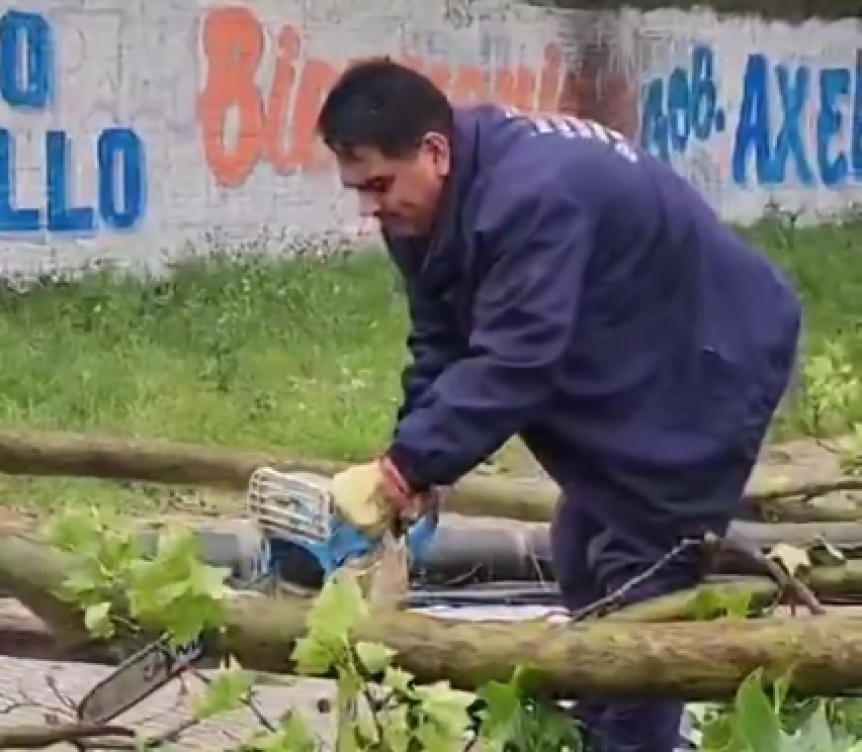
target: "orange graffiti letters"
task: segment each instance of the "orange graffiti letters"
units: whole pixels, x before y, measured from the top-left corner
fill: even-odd
[[[280,174],[320,172],[330,168],[329,157],[316,137],[315,124],[323,100],[345,64],[302,55],[302,36],[293,26],[285,25],[277,35],[272,73],[267,92],[262,91],[258,80],[267,40],[266,29],[248,7],[217,7],[206,14],[201,31],[206,73],[197,103],[197,114],[206,162],[217,181],[228,188],[242,185],[262,160]],[[458,104],[493,100],[526,111],[555,111],[565,77],[562,52],[555,44],[548,44],[540,72],[522,65],[508,68],[467,65],[454,66],[440,61],[429,62],[410,54],[395,55],[403,63],[426,73]]]
[[[205,157],[211,170],[218,180],[228,186],[241,185],[254,168],[260,156],[260,135],[265,119],[262,100],[255,84],[255,75],[263,54],[263,37],[258,21],[247,8],[218,8],[205,18],[202,34],[202,43],[208,71],[198,102],[198,117],[202,133]],[[228,114],[234,107],[238,116],[236,143],[232,150],[225,147],[224,138]]]

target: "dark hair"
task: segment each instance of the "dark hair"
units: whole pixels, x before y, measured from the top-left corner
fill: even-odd
[[[357,147],[373,147],[389,158],[407,157],[417,147],[428,132],[434,131],[450,136],[452,129],[453,109],[445,94],[428,78],[410,68],[384,57],[359,62],[347,68],[334,85],[323,104],[317,123],[317,129],[326,145],[336,153],[349,156]]]

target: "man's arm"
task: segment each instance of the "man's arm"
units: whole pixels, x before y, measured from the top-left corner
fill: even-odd
[[[462,354],[463,344],[452,323],[447,320],[448,312],[414,283],[405,279],[411,328],[406,342],[412,360],[405,368],[402,375],[403,398],[396,415],[396,425],[414,410],[427,402],[432,384],[442,372]]]
[[[463,353],[466,344],[451,319],[452,314],[438,300],[423,289],[419,280],[426,249],[411,242],[392,238],[384,230],[382,234],[390,258],[400,273],[408,303],[410,330],[406,342],[411,360],[402,372],[402,382],[403,398],[396,415],[396,426],[405,417],[425,401],[431,386],[438,376]]]
[[[557,185],[507,198],[484,223],[483,240],[494,260],[474,299],[474,328],[465,356],[441,373],[417,406],[400,421],[387,455],[411,488],[418,492],[435,485],[448,486],[470,471],[541,414],[554,390],[559,366],[573,340],[585,271],[593,250],[593,221],[584,208]]]

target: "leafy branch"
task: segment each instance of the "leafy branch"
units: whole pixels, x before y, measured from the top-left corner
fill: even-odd
[[[561,713],[534,698],[518,671],[508,683],[494,682],[473,693],[453,689],[447,681],[421,685],[411,673],[393,664],[394,652],[382,644],[354,640],[354,628],[372,615],[355,576],[343,571],[326,583],[308,613],[306,636],[296,642],[291,658],[299,675],[335,677],[336,752],[450,752],[459,748],[482,752],[502,749],[511,741],[532,752],[579,749],[578,735]],[[134,530],[117,518],[93,509],[71,511],[58,517],[44,535],[49,543],[74,557],[63,587],[63,597],[82,609],[87,630],[96,638],[160,636],[166,654],[179,650],[207,634],[223,632],[225,624],[225,603],[231,592],[226,584],[227,570],[202,564],[193,532],[183,528],[163,530],[154,556],[145,559]],[[262,727],[240,746],[250,752],[316,752],[324,746],[301,716],[288,709],[275,724],[258,710],[254,700],[255,675],[223,664],[213,679],[189,667],[208,687],[193,703],[191,716],[166,736],[144,737],[120,725],[69,723],[36,728],[6,730],[17,740],[29,740],[28,749],[71,740],[82,749],[157,749],[175,741],[185,730],[205,720],[245,707],[256,715]],[[558,729],[549,742],[548,729]]]
[[[397,663],[395,652],[383,644],[358,639],[360,624],[371,619],[371,609],[353,575],[345,571],[328,580],[305,617],[306,634],[295,642],[290,657],[298,675],[332,677],[335,683],[334,718],[337,752],[453,752],[501,752],[512,749],[534,752],[582,751],[580,734],[567,713],[537,697],[527,668],[515,670],[508,681],[490,682],[472,692],[459,691],[444,681],[423,684]],[[165,530],[153,557],[145,559],[138,547],[136,534],[119,520],[88,509],[60,516],[47,534],[52,544],[73,555],[66,575],[65,596],[84,611],[89,632],[100,639],[113,636],[160,637],[165,652],[177,651],[203,634],[223,632],[230,589],[225,585],[226,571],[201,563],[194,534],[186,530]],[[257,676],[225,662],[214,675],[205,675],[192,665],[186,668],[206,684],[205,691],[194,697],[188,717],[161,734],[149,736],[108,719],[101,724],[86,724],[71,717],[38,727],[0,728],[0,742],[13,740],[19,748],[33,749],[70,740],[80,749],[148,750],[165,749],[196,724],[242,708],[251,709],[261,725],[237,746],[244,752],[320,752],[325,746],[303,717],[288,707],[277,722],[267,718],[256,707]],[[731,706],[708,706],[697,722],[705,752],[860,752],[858,734],[849,731],[852,706],[843,706],[844,716],[829,712],[830,705],[821,702],[803,712],[785,694],[789,682],[769,680],[758,672],[743,682]],[[774,550],[766,563],[781,588],[792,592],[798,585],[794,573],[807,565],[794,550]],[[728,603],[717,610],[744,618],[748,605]],[[806,601],[805,591],[792,594],[817,612],[819,603]]]

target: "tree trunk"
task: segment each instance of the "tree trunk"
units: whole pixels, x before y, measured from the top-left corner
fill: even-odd
[[[86,477],[106,479],[120,479],[182,485],[193,485],[245,489],[252,472],[260,466],[274,465],[284,470],[305,470],[330,475],[346,467],[345,463],[310,460],[296,460],[272,453],[175,443],[158,440],[135,440],[117,437],[95,436],[61,432],[11,431],[0,431],[0,473],[17,475]]]
[[[346,466],[343,462],[289,458],[269,453],[164,442],[63,433],[0,431],[0,473],[46,476],[73,476],[245,489],[250,475],[258,466],[269,465],[286,470],[303,469],[330,475]],[[559,491],[552,481],[515,479],[477,474],[469,476],[455,486],[448,509],[467,515],[505,517],[524,521],[545,522],[551,520]],[[746,497],[754,513],[765,519],[784,519],[791,521],[862,520],[862,509],[824,509],[799,501],[839,490],[862,489],[862,478],[837,478],[828,482],[800,484],[767,473],[750,484]]]
[[[744,621],[642,624],[598,622],[577,625],[553,624],[541,620],[517,623],[466,623],[409,613],[383,611],[359,626],[354,638],[385,643],[397,652],[397,663],[424,682],[450,680],[454,686],[469,690],[491,680],[506,681],[514,664],[527,664],[537,687],[556,697],[652,698],[673,697],[704,700],[731,697],[743,677],[763,666],[772,677],[792,669],[794,689],[804,695],[834,695],[857,686],[862,667],[862,620],[832,616]],[[303,636],[310,600],[297,598],[270,599],[252,595],[238,595],[229,602],[227,628],[220,649],[229,651],[246,669],[286,674],[294,670],[289,657],[296,640]],[[57,632],[65,634],[67,644],[86,647],[80,615],[55,595],[71,565],[71,557],[19,535],[0,536],[0,583]]]

